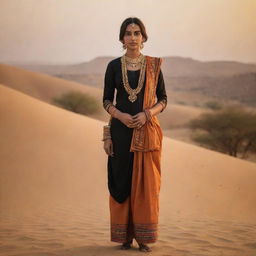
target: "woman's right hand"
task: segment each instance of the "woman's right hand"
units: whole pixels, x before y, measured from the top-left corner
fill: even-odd
[[[114,155],[113,150],[113,144],[111,139],[107,139],[105,140],[104,141],[104,149],[107,155],[112,156]]]
[[[120,113],[118,117],[119,120],[128,127],[130,128],[134,128],[135,127],[133,118],[130,114],[126,113]]]

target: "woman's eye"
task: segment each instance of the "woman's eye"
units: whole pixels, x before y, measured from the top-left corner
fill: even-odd
[[[134,35],[138,36],[142,33],[140,31],[136,31],[134,34]]]

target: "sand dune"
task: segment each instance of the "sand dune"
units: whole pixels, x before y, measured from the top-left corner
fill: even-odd
[[[51,103],[53,97],[56,97],[70,90],[76,90],[90,95],[94,97],[98,102],[101,107],[102,103],[102,89],[96,88],[86,85],[82,85],[77,83],[35,72],[33,72],[19,68],[6,65],[0,63],[0,83],[17,90],[25,93],[31,96],[46,102]],[[158,116],[161,123],[163,130],[182,126],[190,120],[198,116],[206,110],[197,107],[178,105],[180,104],[171,104],[171,102],[162,114]],[[89,116],[102,121],[107,121],[109,116],[102,108],[100,112]]]
[[[129,252],[119,251],[117,245],[109,242],[108,192],[106,182],[106,156],[102,147],[101,139],[103,122],[64,110],[2,85],[0,85],[0,160],[0,209],[0,228],[1,234],[0,255],[131,255],[141,255],[136,248]],[[256,179],[256,165],[252,163],[164,137],[162,161],[162,179],[159,242],[153,246],[155,251],[150,255],[233,255],[255,255],[256,251],[255,237],[256,233],[256,195],[255,191]]]
[[[32,72],[27,70],[3,64],[0,64],[0,83],[17,90],[39,99],[50,103],[52,98],[70,90],[78,90],[91,95],[95,97],[100,97],[102,93],[100,89],[94,88],[87,85],[82,85],[78,83],[70,81],[65,80],[60,78],[50,76],[36,72]]]
[[[33,72],[19,68],[2,64],[0,64],[0,83],[4,84],[9,87],[17,90],[27,94],[38,99],[52,104],[52,100],[54,97],[58,97],[67,92],[73,90],[81,92],[89,95],[93,97],[97,100],[100,107],[100,112],[89,116],[100,120],[107,120],[107,114],[102,110],[101,106],[102,90],[97,88],[92,87],[87,85],[82,85],[78,83],[58,78],[35,72]]]

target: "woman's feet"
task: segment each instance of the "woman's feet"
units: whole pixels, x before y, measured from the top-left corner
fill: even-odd
[[[141,243],[138,243],[139,247],[139,250],[142,252],[150,252],[153,250],[145,244]],[[123,250],[126,250],[131,249],[132,245],[132,241],[133,243],[132,239],[131,241],[123,243],[121,246],[122,251]]]
[[[141,243],[137,244],[139,245],[139,250],[143,252],[151,252],[152,250],[145,244]]]
[[[126,250],[130,249],[133,241],[132,240],[128,242],[122,244],[121,247],[122,250]]]

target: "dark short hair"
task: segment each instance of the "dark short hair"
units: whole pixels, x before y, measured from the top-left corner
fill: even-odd
[[[145,27],[143,23],[139,18],[135,17],[128,17],[130,18],[126,18],[121,25],[120,29],[119,38],[120,41],[123,40],[127,26],[133,23],[138,25],[140,28],[142,35],[145,39],[145,43],[146,42],[148,38]]]

